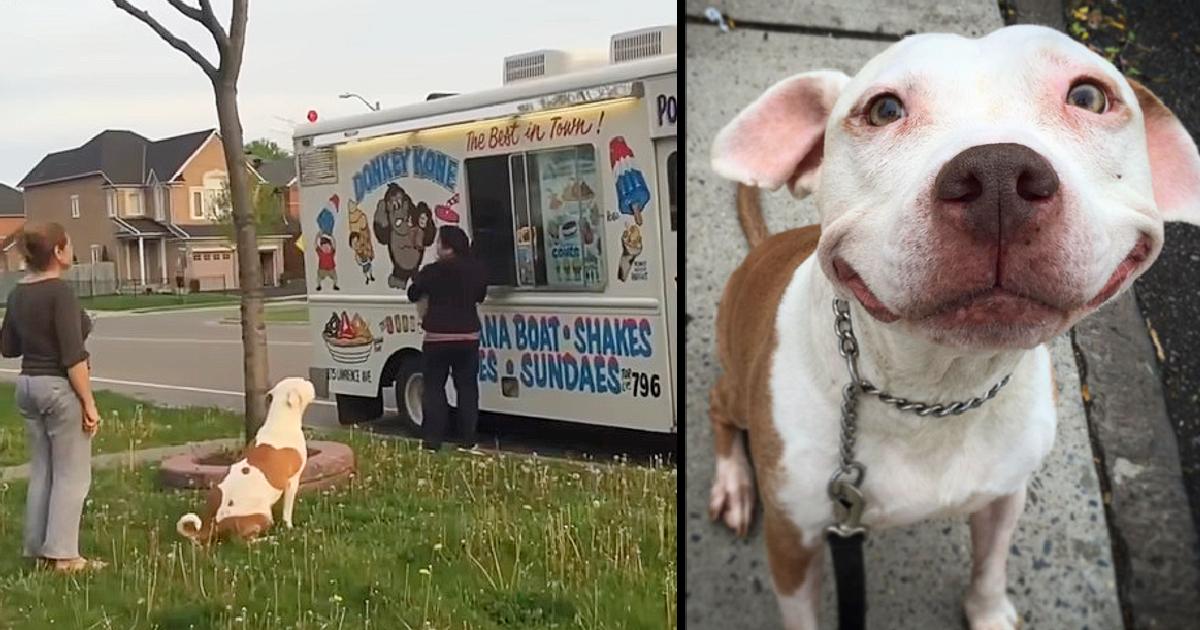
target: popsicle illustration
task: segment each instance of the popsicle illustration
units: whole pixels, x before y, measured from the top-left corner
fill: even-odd
[[[620,213],[633,216],[637,224],[641,225],[643,221],[642,212],[650,200],[650,192],[643,174],[637,166],[634,154],[622,136],[614,136],[610,142],[610,163],[615,177],[618,200],[618,209]]]

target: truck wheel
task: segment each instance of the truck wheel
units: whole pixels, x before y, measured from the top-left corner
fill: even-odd
[[[360,422],[374,420],[382,416],[383,412],[382,396],[377,396],[373,398],[336,394],[336,403],[338,422],[343,425],[355,424]]]
[[[396,375],[395,386],[396,400],[400,418],[405,427],[415,435],[420,435],[423,415],[422,405],[423,387],[423,376],[421,368],[421,359],[417,356],[408,356],[402,360]]]

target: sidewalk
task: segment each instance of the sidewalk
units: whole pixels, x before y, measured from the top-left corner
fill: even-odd
[[[713,174],[707,164],[711,138],[733,115],[774,82],[804,70],[834,67],[853,75],[861,65],[905,31],[951,31],[977,37],[1003,25],[994,0],[907,0],[901,3],[867,1],[791,0],[780,2],[729,0],[713,3],[741,24],[756,25],[723,33],[714,26],[687,24],[689,118],[687,203],[693,219],[689,230],[687,288],[688,305],[687,386],[687,566],[686,621],[689,627],[716,630],[780,628],[780,623],[758,519],[748,541],[737,540],[725,527],[707,521],[706,506],[714,467],[706,400],[717,371],[714,354],[713,319],[724,283],[747,249],[735,219],[733,185]],[[1028,630],[1069,628],[1114,629],[1122,627],[1109,535],[1083,405],[1079,376],[1069,339],[1065,335],[1052,345],[1059,393],[1059,424],[1055,448],[1030,485],[1029,499],[1009,556],[1009,592]],[[934,522],[876,533],[866,547],[869,628],[963,628],[960,601],[970,575],[969,530],[964,520]],[[817,221],[811,201],[797,202],[783,191],[763,197],[769,224],[773,232]],[[822,594],[822,628],[834,628],[833,586],[827,569]],[[707,2],[687,1],[688,17],[702,16]],[[832,29],[832,35],[808,34],[806,26]],[[714,258],[712,251],[730,252]]]

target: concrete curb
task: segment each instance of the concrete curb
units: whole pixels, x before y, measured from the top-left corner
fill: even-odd
[[[1200,591],[1200,552],[1183,483],[1177,441],[1166,410],[1161,378],[1156,367],[1155,353],[1133,293],[1127,292],[1075,326],[1073,341],[1087,396],[1086,409],[1104,495],[1120,594],[1127,628],[1182,628],[1191,626],[1200,615],[1200,602],[1194,595]]]
[[[92,459],[92,469],[114,468],[121,465],[134,466],[182,454],[202,455],[218,449],[239,446],[243,441],[239,438],[224,438],[171,446],[159,447],[135,451],[128,451],[95,455]],[[0,468],[0,481],[9,481],[29,478],[29,464],[22,465]]]

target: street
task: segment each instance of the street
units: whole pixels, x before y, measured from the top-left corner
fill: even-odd
[[[86,344],[92,356],[93,386],[167,406],[212,406],[239,412],[243,409],[242,349],[239,326],[221,321],[238,316],[236,307],[149,314],[99,314]],[[638,460],[674,451],[675,436],[585,426],[485,413],[480,418],[480,444],[510,450],[567,456],[609,457],[622,454]],[[307,377],[312,353],[307,325],[268,324],[269,383],[291,376]],[[305,413],[305,425],[316,428],[338,428],[335,404],[330,400],[316,400]],[[385,417],[361,427],[386,435],[406,435],[406,431],[389,416],[396,412],[393,388],[385,388]],[[13,381],[19,372],[20,359],[0,359],[0,380]]]

